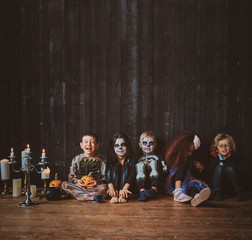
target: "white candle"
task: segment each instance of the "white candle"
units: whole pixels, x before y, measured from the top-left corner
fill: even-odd
[[[27,143],[26,153],[30,153],[29,143],[28,145]]]
[[[49,179],[50,177],[50,170],[48,166],[46,169],[45,168],[41,174],[41,179]]]
[[[13,197],[16,197],[21,196],[21,179],[13,179]]]
[[[36,197],[36,185],[30,185],[30,189],[31,193],[30,197],[32,198]]]
[[[43,149],[42,152],[42,158],[46,157],[45,156],[45,149]]]
[[[13,157],[14,157],[14,152],[12,147],[11,149],[10,156]]]
[[[5,159],[1,160],[1,178],[2,180],[6,180],[10,179],[10,172],[9,165],[9,161],[8,159]]]
[[[22,171],[25,171],[26,169],[26,167],[25,167],[27,159],[24,157],[26,157],[26,153],[27,152],[23,151],[21,153],[22,167],[21,165]]]

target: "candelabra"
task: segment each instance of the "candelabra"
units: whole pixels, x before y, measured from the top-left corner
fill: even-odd
[[[7,192],[8,194],[7,180],[3,180],[4,184],[4,189],[2,193],[4,196]]]
[[[32,159],[30,150],[28,144],[28,147],[25,152],[24,160],[24,164],[22,164],[20,169],[18,170],[17,171],[14,167],[14,164],[18,161],[15,161],[15,157],[12,149],[11,153],[9,157],[10,160],[9,163],[12,167],[15,172],[19,172],[23,171],[25,172],[26,182],[26,186],[25,193],[26,197],[25,201],[20,203],[21,206],[31,206],[36,205],[39,203],[37,202],[33,202],[30,198],[31,193],[30,188],[30,172],[34,170],[38,173],[41,174],[44,170],[46,165],[48,165],[48,163],[46,160],[47,157],[45,156],[44,149],[41,157],[41,161],[37,164],[41,167],[41,171],[38,171],[35,166],[31,163],[31,159]]]

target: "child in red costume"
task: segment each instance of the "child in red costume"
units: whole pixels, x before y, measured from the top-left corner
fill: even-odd
[[[174,201],[181,202],[186,202],[191,201],[192,206],[197,206],[208,199],[211,193],[211,191],[207,184],[201,180],[193,176],[192,171],[202,172],[204,170],[204,166],[201,162],[193,160],[191,156],[195,150],[197,150],[200,146],[200,140],[198,136],[192,131],[184,131],[178,135],[169,147],[166,152],[165,157],[165,161],[167,166],[169,170],[169,176],[167,176],[164,187],[166,192],[174,196]]]
[[[234,190],[237,194],[237,201],[244,201],[244,197],[243,192],[239,183],[239,182],[235,167],[236,160],[234,156],[235,147],[235,143],[233,139],[230,135],[226,134],[219,134],[214,138],[214,142],[211,146],[211,156],[209,168],[212,177],[213,197],[212,195],[213,200],[220,201],[222,200],[223,190],[223,184],[225,180],[228,180],[231,184]]]

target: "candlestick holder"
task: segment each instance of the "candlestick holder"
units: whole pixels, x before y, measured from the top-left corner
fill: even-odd
[[[4,188],[2,192],[0,193],[3,195],[10,193],[9,192],[7,182],[9,180],[3,180],[4,184]]]
[[[14,167],[15,162],[16,163],[14,154],[12,154],[8,157],[10,158],[9,164],[11,164],[15,172],[19,172],[21,171],[25,172],[25,177],[26,181],[25,188],[25,193],[26,197],[25,201],[20,203],[21,206],[31,206],[36,205],[39,203],[37,202],[33,202],[30,197],[31,193],[30,188],[30,172],[34,170],[38,173],[41,174],[45,168],[46,165],[48,165],[48,163],[46,160],[47,157],[46,157],[42,155],[41,160],[38,164],[41,168],[41,171],[38,171],[35,166],[31,162],[31,153],[30,151],[26,151],[25,155],[25,159],[24,168],[21,166],[22,167],[18,170],[17,171]]]
[[[42,194],[46,194],[45,193],[47,186],[47,179],[42,179],[43,183],[43,190],[41,192]]]
[[[24,183],[23,181],[24,186],[23,186],[21,194],[24,195],[25,195],[26,189],[27,175],[25,171],[24,174]]]

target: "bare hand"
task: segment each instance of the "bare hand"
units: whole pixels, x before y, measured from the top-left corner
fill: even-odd
[[[83,184],[81,180],[79,179],[78,178],[75,184],[78,186],[83,187]]]
[[[119,191],[119,197],[128,198],[128,194],[132,194],[133,193],[128,190],[129,189],[124,189],[123,187],[123,189]]]
[[[193,161],[193,164],[195,168],[199,170],[199,172],[202,172],[204,169],[204,165],[198,161]]]
[[[109,184],[108,187],[109,185],[109,190],[108,188],[107,193],[110,195],[108,196],[115,197],[119,194],[116,193],[119,193],[115,191],[113,184]]]
[[[92,189],[97,186],[97,181],[95,180],[90,180],[87,186],[85,187],[88,189]]]
[[[150,163],[148,161],[144,161],[144,164],[148,167],[146,168],[150,168]]]

